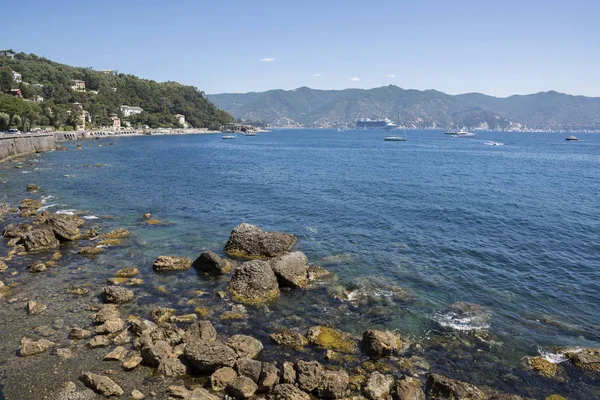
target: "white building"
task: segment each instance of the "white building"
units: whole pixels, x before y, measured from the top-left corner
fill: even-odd
[[[74,80],[73,83],[72,89],[75,90],[85,90],[85,81],[81,80]]]
[[[12,71],[13,79],[15,82],[20,83],[22,82],[22,74],[19,73],[15,71]]]
[[[39,95],[35,95],[34,97],[34,101],[38,103],[40,103],[44,101],[44,98],[43,97]]]
[[[179,124],[185,128],[187,128],[187,124],[185,119],[185,115],[181,114],[176,114],[175,117],[178,121]]]
[[[128,117],[132,115],[140,114],[143,110],[143,109],[139,107],[135,107],[126,105],[122,105],[121,107],[120,105],[120,110],[124,117]]]

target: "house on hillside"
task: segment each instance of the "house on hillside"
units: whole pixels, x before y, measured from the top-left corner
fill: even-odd
[[[101,70],[100,72],[104,74],[111,75],[113,74],[113,71],[111,70]]]
[[[9,93],[10,94],[20,98],[24,98],[23,97],[21,90],[21,89],[16,88],[18,89],[11,89]]]
[[[12,71],[13,81],[15,81],[17,83],[21,83],[22,81],[22,74],[19,73],[15,71]]]
[[[13,52],[9,50],[1,50],[0,52],[0,56],[3,57],[9,58],[10,59],[14,59],[14,52]]]
[[[181,114],[176,114],[175,117],[180,125],[187,129],[188,125],[185,119],[185,115]]]
[[[73,80],[73,85],[70,87],[74,90],[85,90],[85,81],[81,80]]]
[[[143,110],[142,108],[138,107],[131,106],[125,105],[120,105],[120,110],[124,117],[128,117],[132,115],[140,114]]]
[[[112,113],[111,118],[113,125],[113,129],[120,129],[121,127],[121,123],[120,118],[116,115],[118,114],[113,114]]]
[[[34,95],[33,99],[36,103],[40,103],[44,101],[44,98],[42,96],[38,95]]]

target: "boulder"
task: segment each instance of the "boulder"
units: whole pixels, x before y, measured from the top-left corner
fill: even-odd
[[[571,352],[566,352],[565,354],[573,363],[576,367],[593,371],[600,372],[600,348],[584,348],[579,350]]]
[[[159,325],[163,323],[168,322],[170,317],[174,314],[176,310],[173,308],[162,307],[158,307],[151,312],[153,318],[155,322]]]
[[[282,329],[270,335],[269,334],[269,338],[279,345],[291,347],[296,348],[300,348],[308,344],[308,340],[301,334],[291,329]]]
[[[28,184],[26,188],[27,192],[34,193],[40,190],[40,187],[38,185],[34,184]]]
[[[243,357],[254,358],[263,350],[263,345],[259,340],[254,338],[250,336],[242,335],[234,335],[229,339],[228,343],[231,348],[233,348],[237,355],[241,358]]]
[[[122,287],[116,286],[107,286],[101,289],[101,296],[104,303],[113,303],[118,304],[128,302],[134,299],[134,293],[130,290]]]
[[[296,237],[290,234],[278,232],[264,232],[254,225],[244,223],[234,228],[223,250],[231,256],[235,257],[252,259],[257,258],[262,259],[276,257],[285,254],[296,242]]]
[[[215,253],[207,250],[202,252],[198,258],[194,261],[192,265],[196,270],[214,275],[220,275],[230,273],[233,267],[233,263],[232,262],[221,257]]]
[[[43,207],[43,203],[39,200],[29,199],[25,199],[20,202],[19,208],[21,217],[28,217],[33,216],[37,214],[37,210]]]
[[[393,386],[394,382],[393,376],[389,375],[385,375],[375,371],[368,378],[363,391],[364,395],[369,399],[374,400],[386,400],[391,399],[391,390]]]
[[[233,299],[236,301],[249,304],[263,304],[278,298],[280,293],[277,279],[268,262],[256,260],[244,263],[235,270],[232,278],[228,285],[228,289],[233,295]]]
[[[309,328],[306,336],[309,342],[321,347],[345,353],[351,353],[359,351],[356,341],[339,331],[331,328],[320,326],[315,326],[310,328]]]
[[[85,256],[92,257],[97,255],[103,252],[103,248],[98,246],[85,246],[80,249],[79,254]]]
[[[34,340],[24,337],[21,340],[19,351],[19,356],[24,357],[34,355],[44,352],[50,349],[56,344],[46,339]]]
[[[119,346],[104,356],[103,360],[108,361],[121,361],[126,357],[128,352],[124,347],[120,346]]]
[[[140,318],[137,318],[132,321],[131,320],[131,324],[129,328],[135,335],[140,336],[141,336],[143,332],[148,331],[152,331],[158,328],[156,324],[149,320]]]
[[[239,376],[245,376],[250,378],[256,383],[258,383],[262,369],[262,362],[246,357],[242,357],[236,361],[235,368]]]
[[[95,328],[95,333],[100,334],[110,334],[115,333],[120,331],[124,328],[125,324],[121,318],[109,320],[100,325]]]
[[[158,374],[170,377],[181,376],[187,374],[187,367],[183,364],[179,358],[174,357],[170,357],[162,360],[159,364],[156,370]]]
[[[366,354],[371,357],[381,357],[396,354],[400,349],[402,345],[401,339],[393,332],[376,330],[369,330],[363,333],[363,340],[362,342],[363,348]]]
[[[258,392],[266,392],[270,391],[273,387],[279,383],[280,376],[280,372],[275,363],[262,362],[261,371],[258,382]]]
[[[201,340],[193,340],[195,341],[188,342],[185,348],[184,353],[185,356],[195,368],[202,372],[213,372],[217,369],[224,366],[233,367],[238,356],[235,350],[227,344],[221,341],[208,342]]]
[[[486,399],[486,394],[478,388],[470,384],[461,381],[455,380],[436,374],[431,374],[427,380],[426,389],[427,394],[431,400],[438,400],[452,398],[470,400],[482,400]]]
[[[146,332],[141,335],[139,342],[140,346],[140,354],[143,360],[144,364],[152,367],[156,367],[163,361],[174,356],[172,347],[167,341],[161,340],[154,340],[151,336],[151,332]]]
[[[308,271],[308,259],[302,252],[296,251],[297,252],[288,253],[271,260],[270,259],[271,266],[281,286],[298,287],[302,288],[307,286],[309,282]]]
[[[308,269],[308,275],[309,281],[314,281],[319,280],[330,279],[335,277],[334,274],[329,271],[323,267],[321,266],[309,266]]]
[[[210,377],[211,387],[213,391],[221,391],[225,389],[237,376],[237,374],[232,367],[223,367],[216,370]]]
[[[25,224],[17,225],[9,224],[4,227],[2,232],[2,236],[6,238],[22,238],[28,232],[32,229],[32,225]]]
[[[8,268],[8,266],[4,261],[0,260],[0,272],[3,272],[7,270]]]
[[[161,255],[154,261],[153,267],[155,271],[173,271],[186,270],[191,267],[192,260],[186,257],[168,256]]]
[[[217,337],[217,333],[210,321],[199,321],[189,327],[185,333],[184,340],[185,343],[189,343],[195,341],[199,341],[214,342]]]
[[[34,225],[38,225],[45,224],[49,221],[48,220],[52,214],[47,210],[45,210],[40,213],[34,215],[33,220]]]
[[[116,383],[111,379],[105,376],[95,374],[90,372],[86,372],[81,375],[79,379],[85,386],[106,397],[115,396],[120,396],[124,395],[123,389]]]
[[[555,378],[559,373],[559,366],[555,363],[551,362],[540,356],[531,357],[527,356],[522,358],[521,363],[524,369],[532,370],[548,378]]]
[[[324,369],[320,363],[316,361],[306,361],[300,360],[296,362],[297,378],[298,387],[302,390],[307,392],[311,392],[317,388],[321,383],[323,377]]]
[[[131,233],[127,229],[123,228],[119,228],[107,233],[96,236],[101,239],[122,239],[128,237]]]
[[[288,383],[284,383],[276,386],[273,389],[269,394],[268,399],[271,400],[310,400],[310,396],[306,393],[293,385]]]
[[[36,227],[31,230],[27,232],[21,240],[22,243],[27,251],[33,251],[54,249],[59,247],[60,243],[57,238],[56,238],[52,229],[47,227]]]
[[[90,348],[104,347],[108,345],[109,344],[109,340],[107,336],[99,335],[94,337],[88,342],[87,346]]]
[[[163,323],[162,325],[155,329],[148,331],[148,334],[155,342],[160,340],[165,341],[170,345],[174,346],[180,343],[183,339],[185,335],[185,331],[180,328],[176,325],[171,323]]]
[[[91,337],[92,333],[90,330],[87,330],[79,327],[75,327],[70,331],[69,336],[72,340],[82,340]]]
[[[251,379],[245,376],[237,376],[227,387],[227,393],[237,399],[248,399],[252,397],[258,388],[257,384]]]
[[[142,356],[137,355],[133,355],[126,361],[122,364],[122,368],[127,371],[131,370],[137,367],[143,360]]]
[[[284,383],[294,384],[296,383],[297,375],[296,369],[293,363],[288,361],[284,361],[282,365],[282,371],[281,382]]]
[[[112,304],[104,304],[96,306],[96,312],[92,315],[92,319],[95,325],[99,325],[103,324],[108,321],[116,320],[120,319],[120,314],[118,309],[116,305]]]
[[[337,371],[323,371],[322,378],[317,388],[318,397],[333,399],[344,398],[348,389],[349,383],[349,377],[347,372],[343,370]]]
[[[396,384],[396,392],[398,400],[426,400],[425,394],[423,390],[422,385],[419,379],[412,377],[404,376],[398,380]]]
[[[77,221],[78,217],[64,214],[53,214],[48,218],[48,222],[54,233],[56,237],[60,240],[67,241],[71,241],[79,238],[80,232]]]

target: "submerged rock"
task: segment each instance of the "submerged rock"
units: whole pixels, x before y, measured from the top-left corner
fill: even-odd
[[[40,187],[38,185],[34,184],[28,184],[26,188],[27,192],[34,193],[40,190]]]
[[[121,239],[129,237],[132,234],[127,229],[123,228],[119,228],[110,232],[96,236],[99,238],[102,239]]]
[[[130,290],[119,286],[105,286],[101,291],[101,295],[103,302],[108,303],[113,303],[118,304],[131,301],[134,297],[134,293]]]
[[[461,331],[485,330],[489,328],[492,315],[491,311],[477,304],[474,304],[460,301],[454,303],[438,316],[437,320],[442,326]]]
[[[115,396],[120,396],[124,395],[123,389],[116,383],[111,379],[105,376],[100,375],[89,372],[86,372],[81,375],[79,379],[85,386],[106,397]]]
[[[247,258],[271,258],[285,254],[296,242],[296,237],[290,234],[278,232],[265,232],[261,230],[257,226],[244,223],[234,228],[223,250],[232,257]]]
[[[288,253],[274,259],[270,260],[271,266],[278,280],[279,284],[283,286],[298,287],[302,288],[307,286],[309,282],[308,269],[308,259],[302,252],[296,251],[297,252]]]
[[[230,273],[233,267],[233,263],[230,261],[221,257],[215,253],[207,250],[202,252],[198,258],[192,264],[195,269],[199,271],[208,273],[214,275],[220,275]]]
[[[461,381],[455,380],[436,374],[431,374],[427,381],[426,390],[427,394],[431,400],[438,400],[452,398],[458,399],[479,400],[484,400],[488,397],[480,389],[473,385]]]
[[[295,348],[299,348],[304,346],[308,344],[308,340],[304,336],[297,332],[293,330],[289,329],[283,329],[268,336],[277,344],[284,346],[287,346]]]
[[[131,278],[136,276],[140,273],[138,268],[132,267],[125,267],[127,268],[122,268],[116,271],[114,275],[115,277],[120,278]]]
[[[185,257],[171,256],[167,256],[161,255],[154,261],[153,267],[155,271],[171,271],[186,270],[190,268],[192,263],[191,259]]]
[[[46,339],[35,340],[24,337],[21,340],[19,351],[19,356],[24,357],[39,354],[48,350],[54,347],[55,343],[50,341]]]
[[[27,267],[27,269],[29,272],[36,273],[43,272],[47,270],[47,268],[45,264],[39,261],[35,261],[37,262],[34,262]]]
[[[262,304],[279,298],[279,286],[275,275],[268,262],[256,260],[246,262],[236,269],[228,286],[228,290],[233,294],[233,299],[236,301],[249,304]]]
[[[334,329],[321,326],[315,326],[310,328],[309,328],[306,336],[309,342],[324,348],[339,351],[345,353],[351,353],[359,351],[355,340],[351,339],[345,334]]]
[[[103,252],[103,248],[102,247],[92,246],[85,246],[80,249],[79,254],[85,256],[95,256]]]
[[[389,304],[395,302],[413,302],[416,298],[415,293],[410,289],[397,286],[392,283],[387,279],[379,277],[366,276],[357,278],[345,286],[339,286],[333,290],[332,296],[342,301],[348,302],[356,306],[360,306],[378,304]]]

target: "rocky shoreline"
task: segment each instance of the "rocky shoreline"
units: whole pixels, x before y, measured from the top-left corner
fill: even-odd
[[[36,197],[22,200],[17,208],[0,204],[0,220],[5,220],[2,231],[7,252],[0,257],[0,319],[5,335],[0,351],[4,356],[3,394],[8,398],[93,399],[98,395],[106,397],[190,399],[270,399],[351,398],[415,400],[428,399],[522,399],[529,398],[564,399],[558,395],[536,395],[536,379],[568,383],[571,372],[597,379],[600,372],[600,348],[557,348],[555,352],[565,358],[561,365],[540,356],[525,357],[518,368],[533,380],[520,394],[502,393],[488,386],[478,386],[454,378],[453,370],[444,367],[444,374],[427,360],[427,350],[450,351],[458,346],[455,341],[430,343],[416,341],[397,332],[372,328],[359,335],[341,330],[324,315],[321,324],[314,325],[300,314],[270,322],[270,308],[277,304],[281,296],[310,296],[310,292],[333,284],[336,275],[313,263],[297,248],[297,237],[288,233],[262,231],[259,227],[244,223],[234,228],[221,253],[199,248],[196,260],[171,254],[159,256],[149,267],[113,265],[112,276],[100,285],[91,278],[95,273],[86,269],[99,255],[112,252],[136,235],[123,227],[104,232],[96,225],[75,215],[50,213]],[[212,291],[196,291],[183,305],[163,286],[148,288],[144,280],[156,273],[165,281],[174,280],[189,270],[195,270],[199,279],[210,282]],[[458,321],[466,316],[489,319],[488,311],[479,306],[458,301],[449,308]],[[369,301],[370,292],[358,290],[333,292],[338,301],[353,304]],[[388,291],[404,301],[412,301],[410,290],[391,286]],[[139,221],[144,226],[160,226],[161,221],[146,213]],[[151,305],[146,311],[131,305],[137,301]],[[481,332],[477,340],[488,343],[494,341]],[[35,194],[41,188],[31,184],[26,190]],[[58,282],[58,276],[75,278]],[[62,268],[67,262],[75,267]]]

